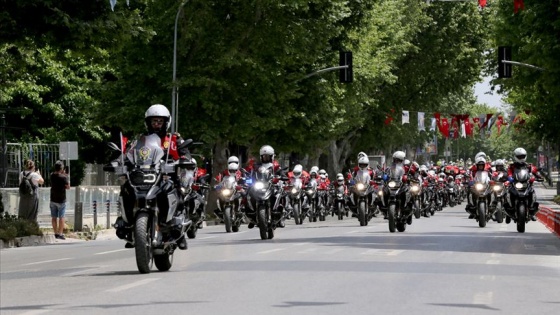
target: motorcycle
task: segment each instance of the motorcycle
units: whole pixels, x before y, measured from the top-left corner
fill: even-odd
[[[530,221],[532,215],[535,215],[538,210],[539,204],[536,200],[536,197],[533,186],[535,179],[527,168],[516,168],[512,177],[511,183],[507,197],[508,201],[508,204],[512,206],[510,209],[506,208],[506,215],[515,221],[517,225],[517,231],[520,233],[524,233],[526,223]],[[509,219],[505,221],[509,224]]]
[[[224,176],[219,185],[215,186],[214,188],[217,192],[218,197],[217,202],[217,206],[221,214],[225,227],[227,233],[234,232],[238,232],[244,217],[242,204],[243,196],[242,192],[243,190],[243,186],[237,184],[236,176],[232,175]]]
[[[421,216],[421,197],[423,192],[422,191],[422,185],[417,181],[412,181],[411,179],[410,188],[411,196],[412,200],[412,204],[414,216],[418,220]]]
[[[403,167],[400,165],[394,165],[388,170],[388,174],[385,174],[385,184],[383,193],[384,197],[383,202],[383,206],[387,212],[389,231],[391,232],[395,232],[395,228],[400,232],[405,232],[407,223],[409,226],[412,222],[412,218],[413,212],[411,202],[411,195],[407,185],[405,184],[406,178]]]
[[[446,189],[448,201],[448,203],[450,207],[454,207],[457,203],[457,187],[455,183],[455,181],[451,176],[447,181]]]
[[[196,238],[198,230],[202,228],[202,225],[205,218],[204,212],[204,208],[206,204],[206,195],[205,191],[209,189],[209,185],[195,182],[194,179],[194,170],[196,166],[191,162],[185,162],[186,167],[181,170],[181,190],[184,197],[184,201],[185,209],[189,219],[194,223],[189,226],[186,232],[188,238],[192,239]],[[204,175],[203,180],[209,175]]]
[[[492,187],[493,194],[492,199],[493,199],[492,203],[492,207],[495,209],[494,212],[495,219],[497,223],[502,223],[503,221],[504,212],[503,203],[506,196],[506,188],[504,183],[500,181],[495,181]]]
[[[258,167],[258,169],[253,171],[251,175],[253,185],[249,187],[247,202],[248,200],[248,207],[246,210],[246,215],[252,223],[258,226],[260,234],[262,240],[274,238],[274,231],[283,218],[283,214],[279,206],[281,199],[281,187],[279,187],[280,177],[273,174],[273,166],[271,162]],[[273,205],[271,199],[273,195],[276,197]]]
[[[181,195],[178,189],[177,173],[184,166],[180,163],[176,163],[167,159],[161,146],[161,138],[155,134],[142,136],[132,144],[131,148],[126,152],[127,161],[124,160],[124,150],[113,143],[108,143],[112,149],[121,152],[121,161],[114,161],[109,165],[104,166],[104,171],[116,173],[121,184],[119,216],[113,226],[116,230],[116,236],[134,246],[137,266],[140,273],[150,273],[154,263],[158,270],[167,271],[171,268],[173,261],[173,255],[186,230],[193,224],[187,217],[180,204]],[[185,146],[191,143],[190,139],[185,142]]]
[[[295,177],[290,180],[288,184],[284,186],[284,190],[288,197],[288,201],[291,209],[291,212],[294,218],[296,225],[301,225],[303,222],[306,214],[302,212],[302,200],[303,196],[302,187],[303,186],[302,179],[297,177]]]
[[[373,204],[374,199],[372,195],[373,193],[373,182],[370,175],[369,170],[365,170],[359,169],[353,179],[351,187],[351,201],[353,205],[354,210],[357,214],[360,226],[364,226],[368,225],[369,221],[373,216],[373,212],[369,204]]]
[[[347,188],[345,184],[343,184],[336,186],[332,184],[330,192],[334,205],[334,213],[336,213],[339,220],[343,220],[344,216],[348,216],[348,212],[346,208],[346,202]]]
[[[494,210],[492,207],[487,207],[490,203],[492,194],[491,185],[489,177],[489,173],[486,171],[477,171],[474,178],[474,184],[471,189],[472,193],[473,203],[472,203],[475,207],[475,217],[479,224],[479,227],[485,227],[487,222],[492,218]]]
[[[305,215],[309,216],[309,222],[317,222],[319,204],[318,191],[318,184],[316,178],[311,178],[307,184],[305,188],[305,192],[304,203],[306,211]],[[304,218],[305,216],[301,217]]]

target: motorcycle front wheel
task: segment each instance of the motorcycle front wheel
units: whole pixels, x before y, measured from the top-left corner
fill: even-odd
[[[150,226],[149,214],[145,212],[140,212],[137,217],[135,227],[135,252],[137,267],[140,273],[150,273],[152,266],[153,262],[152,249],[151,245],[152,243],[152,230]]]
[[[358,213],[358,217],[360,224],[360,226],[366,226],[367,224],[366,212],[367,210],[366,202],[363,200],[362,199],[359,203]]]
[[[517,212],[517,222],[516,220],[517,226],[517,230],[519,233],[523,233],[525,232],[526,218],[526,210],[525,205],[521,202],[520,201]]]
[[[502,203],[499,201],[496,206],[495,215],[497,223],[503,223],[503,215]]]
[[[419,219],[421,216],[420,201],[417,199],[415,199],[413,204],[414,208],[414,215],[416,219]]]
[[[223,218],[225,226],[226,232],[229,233],[232,231],[232,207],[230,206],[226,206],[224,210]]]
[[[395,221],[396,209],[396,205],[394,204],[390,204],[388,211],[388,221],[389,231],[392,233],[396,232],[395,231]]]
[[[299,225],[303,223],[303,219],[301,216],[301,211],[300,202],[295,202],[293,205],[293,214],[296,226],[297,225]]]
[[[338,201],[340,202],[337,202],[337,210],[338,220],[343,220],[344,216],[344,210],[345,212],[344,206],[342,201]]]
[[[267,231],[268,229],[268,222],[267,217],[266,208],[264,205],[260,205],[258,209],[258,223],[261,239],[264,240],[268,239]]]
[[[486,205],[484,202],[480,202],[479,204],[478,211],[478,219],[479,227],[483,228],[484,227],[486,226],[486,214],[487,208],[486,210]]]

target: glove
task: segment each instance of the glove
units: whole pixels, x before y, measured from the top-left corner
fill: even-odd
[[[389,179],[389,176],[386,174],[383,175],[383,180],[386,181],[390,180]]]
[[[352,178],[349,182],[349,185],[354,185],[355,183],[355,182]]]
[[[513,184],[514,181],[513,177],[509,176],[508,179],[509,182]]]

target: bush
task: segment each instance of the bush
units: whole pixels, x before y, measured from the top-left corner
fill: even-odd
[[[15,215],[11,215],[8,213],[2,213],[0,216],[0,238],[4,241],[9,241],[14,239],[17,237],[22,237],[34,235],[42,236],[43,234],[39,227],[38,223],[19,218]]]

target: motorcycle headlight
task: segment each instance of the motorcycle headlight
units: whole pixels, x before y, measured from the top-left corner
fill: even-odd
[[[225,188],[227,189],[222,189],[222,191],[221,192],[224,197],[230,197],[232,195],[233,191],[230,189],[229,189]]]
[[[379,190],[381,191],[378,191],[378,195],[382,197],[383,195],[383,191]]]
[[[310,195],[314,194],[313,193],[313,191],[314,190],[311,189],[307,190],[307,194]]]
[[[298,189],[294,187],[294,188],[291,189],[291,193],[295,195],[296,194],[298,193]]]
[[[479,191],[482,191],[484,189],[484,185],[481,183],[476,183],[475,185],[475,189]]]
[[[515,184],[515,188],[518,189],[522,189],[523,188],[523,184],[519,182]]]
[[[256,190],[257,189],[259,190],[264,188],[264,183],[260,182],[256,182],[254,186]]]
[[[414,185],[412,186],[411,187],[411,192],[416,193],[418,193],[420,189],[419,190],[419,186],[415,185]]]
[[[493,186],[493,190],[496,192],[498,192],[502,190],[502,186],[496,185],[497,186]]]
[[[365,185],[362,183],[358,183],[357,185],[356,183],[356,188],[359,190],[363,190],[365,189]]]
[[[388,183],[388,187],[391,188],[395,188],[397,185],[395,181],[391,181]]]

